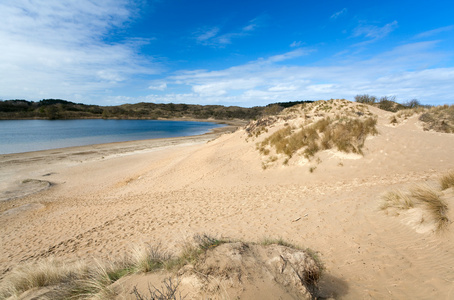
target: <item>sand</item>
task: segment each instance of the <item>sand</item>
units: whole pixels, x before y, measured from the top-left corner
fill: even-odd
[[[263,171],[261,164],[262,158],[243,129],[217,137],[210,135],[184,138],[107,144],[0,156],[0,273],[2,277],[19,263],[53,256],[66,260],[122,257],[135,245],[160,243],[170,251],[195,234],[202,233],[250,241],[259,241],[266,237],[279,237],[290,242],[318,251],[326,269],[322,282],[323,293],[342,299],[452,299],[454,295],[454,228],[452,222],[444,233],[434,233],[429,223],[424,231],[411,214],[392,215],[380,210],[383,193],[397,189],[408,189],[417,184],[437,185],[439,176],[454,168],[454,135],[423,131],[415,116],[397,126],[389,125],[389,113],[377,109],[379,135],[367,139],[364,156],[348,155],[327,151],[319,155],[321,161],[310,174],[308,164],[288,166],[278,165]],[[450,197],[448,217],[454,221],[454,203]]]

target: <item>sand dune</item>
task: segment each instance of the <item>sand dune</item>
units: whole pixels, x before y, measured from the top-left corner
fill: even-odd
[[[454,168],[454,134],[423,131],[415,116],[396,126],[389,125],[390,113],[370,107],[371,113],[377,116],[379,135],[367,137],[362,155],[346,154],[333,150],[321,151],[308,162],[295,156],[289,165],[283,165],[280,159],[263,171],[262,164],[265,157],[256,150],[256,143],[267,135],[250,138],[244,128],[210,141],[211,137],[195,138],[174,143],[159,141],[164,147],[150,146],[143,142],[132,142],[119,150],[102,146],[80,149],[62,149],[38,153],[6,155],[0,157],[1,176],[10,181],[2,186],[4,194],[14,183],[29,179],[51,182],[51,187],[32,194],[0,202],[0,266],[3,277],[19,263],[47,257],[58,257],[66,260],[121,257],[135,245],[160,243],[169,250],[177,249],[183,241],[197,233],[204,233],[236,239],[258,241],[266,237],[280,237],[290,242],[317,250],[326,268],[322,286],[325,295],[346,299],[448,299],[454,297],[454,228],[451,221],[446,231],[440,233],[417,230],[408,213],[390,214],[380,209],[384,192],[399,189],[409,189],[416,184],[437,185],[438,177]],[[448,195],[449,219],[454,220],[454,198]],[[273,124],[268,135],[282,127],[287,120]],[[310,165],[316,167],[314,172],[309,172]]]

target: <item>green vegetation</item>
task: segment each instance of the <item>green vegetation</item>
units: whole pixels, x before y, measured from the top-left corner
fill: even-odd
[[[419,120],[423,122],[423,129],[427,131],[432,130],[439,132],[450,133],[454,133],[454,105],[431,106],[427,105],[422,105],[418,100],[414,99],[402,104],[395,102],[395,97],[388,97],[386,96],[379,99],[377,97],[364,94],[355,96],[355,102],[371,105],[390,112],[396,112],[398,113],[390,117],[390,124],[396,125],[401,121],[415,114],[420,114]]]
[[[299,249],[301,250],[302,248],[294,244],[290,243],[286,241],[281,237],[277,238],[265,237],[258,243],[265,246],[266,246],[275,244],[295,249]]]
[[[45,99],[37,102],[22,100],[0,100],[0,119],[82,119],[86,118],[123,119],[156,119],[160,118],[167,119],[180,118],[207,119],[211,118],[221,120],[237,119],[248,120],[256,119],[264,115],[274,115],[279,113],[285,107],[289,107],[305,101],[270,104],[264,107],[257,107],[247,108],[235,106],[208,105],[204,106],[200,105],[178,104],[171,103],[167,104],[146,103],[128,104],[113,106],[109,106],[87,105],[59,99]]]
[[[197,265],[202,262],[207,252],[223,244],[231,241],[220,239],[203,234],[194,236],[194,243],[187,242],[183,246],[183,251],[175,257],[162,250],[160,246],[149,246],[143,249],[134,249],[131,255],[119,261],[107,262],[80,262],[67,264],[53,259],[47,259],[36,262],[22,264],[16,267],[3,278],[0,287],[0,299],[17,298],[24,292],[34,289],[39,294],[36,298],[57,299],[111,299],[116,295],[111,284],[125,276],[137,273],[154,272],[160,270],[166,270],[175,273],[185,266],[189,264],[199,273],[204,272],[203,266],[199,271]],[[180,282],[173,282],[171,276],[163,282],[164,286],[159,289],[149,285],[149,296],[141,295],[136,287],[132,293],[139,299],[177,299],[177,289]],[[315,287],[320,278],[323,266],[317,254],[309,249],[305,249],[308,256],[314,260],[314,265],[305,272],[305,283]],[[266,238],[261,244],[266,245],[276,244],[295,249],[302,249],[285,241],[281,238],[277,239]],[[243,247],[249,247],[245,243]]]
[[[406,109],[410,109],[423,106],[417,99],[413,99],[403,104],[397,103],[395,100],[395,96],[390,97],[386,96],[382,97],[379,99],[375,96],[371,96],[367,94],[363,94],[361,95],[357,95],[354,97],[356,102],[375,106],[381,109],[386,111],[395,112]]]
[[[109,262],[104,262],[68,264],[52,259],[44,260],[34,263],[24,264],[16,268],[5,277],[0,288],[0,299],[17,296],[24,292],[34,288],[58,286],[56,290],[50,292],[52,299],[85,299],[95,297],[108,300],[112,294],[109,286],[120,278],[129,274],[151,272],[164,269],[171,271],[177,271],[185,265],[195,263],[203,253],[228,241],[211,237],[205,234],[194,236],[194,243],[185,243],[181,254],[176,257],[165,251],[161,250],[161,246],[148,246],[142,249],[135,248],[130,256],[121,261]]]
[[[433,130],[439,132],[450,133],[454,133],[454,105],[444,105],[442,106],[432,107],[427,110],[419,117],[419,120],[423,122],[423,126],[424,130]]]

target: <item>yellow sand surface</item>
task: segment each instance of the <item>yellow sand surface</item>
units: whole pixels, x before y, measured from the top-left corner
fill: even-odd
[[[172,250],[196,233],[250,241],[259,241],[266,237],[279,238],[317,251],[325,265],[324,286],[334,298],[347,299],[454,299],[454,226],[451,222],[443,233],[436,233],[430,224],[421,224],[412,213],[388,214],[380,209],[383,193],[398,189],[409,189],[417,184],[437,185],[439,176],[454,168],[454,134],[423,131],[415,116],[396,126],[389,125],[389,113],[374,109],[378,117],[378,135],[366,139],[364,155],[349,155],[330,150],[319,152],[317,162],[286,165],[278,164],[264,170],[260,153],[256,149],[255,140],[248,137],[244,128],[218,137],[209,136],[153,141],[143,141],[90,146],[0,156],[1,199],[0,204],[0,274],[6,274],[19,263],[52,256],[63,259],[106,258],[121,257],[135,245],[160,243],[167,249]],[[454,221],[454,202],[448,198],[448,218]],[[310,166],[316,167],[313,172],[308,171]],[[28,189],[28,196],[22,193]]]

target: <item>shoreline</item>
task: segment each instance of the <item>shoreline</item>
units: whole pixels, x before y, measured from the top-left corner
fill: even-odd
[[[245,125],[248,121],[238,120],[212,120],[206,119],[202,121],[193,119],[161,119],[164,121],[188,121],[207,122],[227,125],[225,126],[211,129],[207,132],[202,134],[186,136],[177,137],[159,138],[155,138],[139,140],[123,141],[104,143],[83,145],[77,146],[60,147],[48,149],[21,152],[9,153],[0,154],[0,164],[2,163],[2,159],[6,156],[17,155],[22,154],[33,153],[37,153],[37,154],[41,152],[66,149],[70,150],[71,148],[86,147],[108,145],[114,145],[122,143],[133,143],[142,141],[146,141],[174,139],[187,138],[196,137],[200,137],[208,135],[220,135],[224,133],[234,132],[240,127]]]
[[[8,205],[7,202],[14,202],[33,194],[49,188],[53,185],[51,181],[47,181],[46,175],[54,173],[45,171],[54,168],[58,165],[75,165],[88,162],[105,160],[111,158],[151,152],[165,149],[171,147],[185,146],[199,144],[208,142],[226,133],[231,133],[237,130],[238,126],[229,125],[211,129],[208,133],[190,136],[162,138],[106,143],[50,149],[26,152],[4,154],[0,154],[0,167],[2,171],[0,174],[0,215],[9,209],[17,207],[17,205]]]
[[[212,133],[199,136],[95,145],[0,156],[0,176],[23,191],[40,188],[39,192],[9,201],[0,201],[0,284],[9,280],[11,272],[31,263],[52,260],[64,263],[95,260],[113,262],[130,257],[134,250],[158,246],[171,255],[177,255],[197,234],[228,240],[257,242],[275,238],[314,251],[326,267],[320,285],[320,298],[381,299],[449,298],[453,291],[448,282],[454,282],[454,252],[451,245],[454,241],[454,188],[441,190],[440,177],[454,171],[453,157],[454,135],[422,131],[416,115],[395,126],[389,123],[390,113],[371,109],[377,116],[377,135],[367,138],[363,156],[352,157],[332,150],[320,152],[310,162],[301,155],[295,155],[288,165],[260,153],[257,144],[288,126],[306,122],[306,114],[294,119],[280,121],[270,126],[268,132],[251,137],[245,129],[240,129],[231,134]],[[422,201],[413,196],[414,187],[425,187],[450,207],[443,217],[451,221],[443,232],[438,232],[437,219]],[[130,282],[135,285],[144,282],[145,289],[151,273],[122,278],[110,286],[123,289],[114,299],[132,299]],[[384,207],[394,194],[407,195],[414,201],[414,208]],[[27,291],[20,299],[38,297],[45,289]],[[275,162],[264,170],[263,163]],[[6,186],[0,177],[0,189]],[[160,286],[159,280],[152,285]]]

